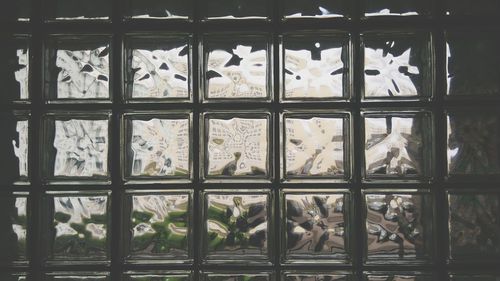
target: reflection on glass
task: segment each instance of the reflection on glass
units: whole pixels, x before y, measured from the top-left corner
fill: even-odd
[[[285,194],[286,203],[287,233],[287,255],[291,258],[295,257],[306,258],[318,258],[318,256],[333,258],[340,258],[346,253],[345,242],[344,194],[337,194],[330,193],[326,194]]]
[[[150,0],[146,1],[142,0],[131,0],[131,8],[132,18],[139,19],[188,19],[188,17],[192,15],[192,4],[190,0],[185,1],[171,0]]]
[[[368,275],[367,278],[368,281],[430,281],[435,280],[430,276],[425,276],[405,275]]]
[[[19,84],[19,99],[23,100],[27,100],[29,97],[29,59],[30,57],[29,50],[26,46],[26,48],[19,48],[16,53],[18,60],[17,66],[14,73],[15,79]]]
[[[347,281],[351,279],[347,276],[343,275],[323,274],[318,274],[311,273],[307,274],[287,274],[284,281]]]
[[[500,257],[500,240],[497,238],[500,237],[500,218],[498,215],[500,212],[500,194],[486,193],[468,194],[449,194],[449,220],[450,242],[450,253],[452,258],[467,258],[471,259],[480,258],[487,258],[493,256]]]
[[[154,177],[161,176],[187,176],[189,173],[189,119],[160,119],[154,118],[147,121],[143,120],[133,120],[130,148],[132,152],[131,171],[131,176],[150,176]]]
[[[426,251],[424,235],[424,231],[426,227],[423,223],[427,223],[430,227],[430,222],[424,222],[422,218],[424,209],[429,207],[424,204],[424,195],[408,194],[368,194],[365,199],[367,204],[366,217],[367,239],[367,252],[368,258],[374,259],[381,258],[401,259],[408,258],[422,258],[426,256]]]
[[[103,46],[98,48],[90,50],[67,50],[61,49],[57,50],[55,63],[58,71],[57,82],[57,98],[62,99],[100,99],[109,97],[109,46]]]
[[[28,132],[29,126],[28,128],[29,122],[26,120],[17,121],[16,130],[18,135],[17,139],[12,140],[12,143],[15,156],[19,159],[19,176],[24,177],[28,177]]]
[[[413,16],[418,15],[425,14],[429,13],[430,4],[425,0],[364,0],[364,6],[365,16]]]
[[[208,143],[207,147],[208,151],[208,176],[260,176],[268,174],[268,166],[267,162],[268,154],[268,121],[264,119],[232,118],[227,120],[219,119],[210,119],[208,123]]]
[[[82,280],[89,281],[108,281],[110,280],[109,276],[104,274],[100,275],[93,274],[89,273],[68,273],[70,272],[63,274],[52,274],[46,277],[46,281],[84,281]]]
[[[53,198],[54,212],[52,217],[53,231],[51,255],[51,259],[62,260],[102,260],[106,258],[108,253],[108,200],[107,196],[56,196]]]
[[[2,237],[3,241],[2,250],[0,253],[0,263],[5,264],[12,264],[13,262],[26,260],[27,256],[27,231],[28,227],[27,214],[27,204],[28,202],[27,197],[13,195],[3,195],[0,199],[1,211],[2,213],[0,222],[3,228],[2,233]]]
[[[291,118],[285,118],[285,159],[286,175],[293,176],[331,176],[342,175],[344,172],[344,149],[343,118],[324,118],[314,117],[309,119]]]
[[[286,18],[300,18],[309,17],[313,18],[334,17],[341,17],[346,14],[349,8],[349,4],[348,1],[340,0],[310,0],[306,1],[302,0],[288,0],[284,2],[284,13]]]
[[[207,281],[270,281],[270,278],[268,274],[242,274],[233,273],[229,274],[208,274],[205,279]]]
[[[163,195],[159,194],[157,195],[136,195],[132,196],[131,228],[130,256],[133,258],[172,258],[185,259],[188,255],[189,199],[189,194],[175,194]]]
[[[125,276],[125,281],[189,281],[191,280],[189,276],[190,275],[184,274],[131,274]]]
[[[207,205],[206,216],[207,237],[206,246],[209,256],[217,255],[224,259],[241,259],[248,255],[266,255],[268,251],[268,195],[262,194],[206,194]]]
[[[423,174],[423,133],[419,127],[416,118],[408,117],[397,117],[390,116],[386,117],[376,117],[365,118],[365,167],[367,176],[378,175],[396,175],[400,176],[411,175],[418,175]]]
[[[185,98],[189,97],[189,57],[188,59],[189,48],[187,44],[177,44],[177,46],[172,46],[163,48],[159,47],[145,48],[135,48],[130,55],[129,69],[127,74],[131,84],[131,94],[132,98]]]
[[[55,121],[55,135],[53,145],[57,150],[54,163],[54,176],[81,177],[104,176],[108,173],[108,120],[85,120],[71,119],[66,121],[58,120]]]
[[[205,5],[204,14],[206,18],[211,19],[262,19],[268,16],[268,8],[269,4],[267,0],[207,0]]]
[[[447,120],[448,124],[448,147],[447,151],[448,161],[448,170],[450,174],[474,174],[479,175],[500,174],[500,155],[499,151],[500,143],[500,117],[494,113],[490,114],[482,112],[464,112],[462,113],[449,113]]]

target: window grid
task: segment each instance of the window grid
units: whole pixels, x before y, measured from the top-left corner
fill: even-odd
[[[7,191],[29,191],[30,196],[29,240],[30,266],[17,268],[2,266],[7,271],[28,271],[33,280],[40,280],[45,272],[64,270],[93,271],[110,271],[113,280],[121,280],[122,273],[133,270],[193,270],[193,280],[201,280],[201,271],[230,270],[248,272],[262,270],[274,272],[276,280],[280,280],[282,271],[336,271],[354,273],[359,279],[366,271],[424,271],[434,274],[436,280],[448,280],[448,273],[456,271],[500,273],[494,263],[478,264],[447,264],[448,218],[446,190],[468,188],[483,185],[493,187],[498,179],[475,179],[471,181],[447,181],[446,176],[446,109],[471,106],[471,100],[444,100],[446,90],[445,61],[446,56],[444,30],[450,27],[498,27],[497,21],[491,18],[469,20],[458,17],[446,17],[443,3],[439,0],[433,9],[433,17],[363,19],[355,12],[351,20],[335,19],[280,21],[279,9],[284,0],[274,2],[273,22],[243,20],[226,24],[215,22],[201,22],[200,17],[200,0],[195,3],[194,23],[175,21],[150,21],[122,22],[123,14],[120,0],[113,0],[112,23],[98,23],[76,22],[72,23],[44,22],[42,12],[43,0],[33,1],[34,10],[31,23],[19,23],[3,26],[18,34],[31,34],[34,67],[31,78],[31,104],[2,104],[2,110],[8,111],[15,109],[31,111],[30,146],[31,182],[29,186],[4,186]],[[277,216],[281,211],[279,190],[286,189],[350,189],[353,221],[350,237],[351,264],[315,265],[284,265],[280,259],[280,243],[273,244],[273,265],[215,265],[203,264],[200,256],[202,221],[201,212],[193,211],[193,230],[194,236],[192,265],[126,265],[122,263],[123,250],[122,246],[123,206],[127,190],[132,188],[162,190],[194,189],[193,206],[201,206],[201,191],[207,189],[252,189],[256,186],[272,190],[274,207],[274,230],[283,229]],[[167,110],[180,108],[193,111],[193,140],[200,140],[200,116],[208,110],[219,109],[243,110],[264,109],[275,115],[270,130],[274,135],[272,183],[204,183],[200,177],[200,146],[193,145],[193,184],[129,185],[124,183],[120,171],[121,158],[120,141],[121,132],[119,117],[128,110]],[[362,209],[363,195],[362,191],[376,189],[423,189],[429,191],[434,201],[434,263],[408,266],[398,265],[365,265],[363,259],[364,227]],[[353,158],[352,180],[346,183],[303,183],[297,184],[280,182],[280,136],[277,130],[280,124],[279,113],[288,109],[339,109],[351,112],[353,133],[351,142]],[[385,108],[426,109],[433,113],[434,145],[435,149],[434,174],[431,182],[413,183],[364,183],[362,179],[364,138],[361,134],[362,121],[361,112],[366,109],[375,110]],[[280,102],[281,89],[279,51],[279,35],[286,31],[318,29],[348,31],[351,35],[354,62],[351,95],[353,100],[346,102],[286,104]],[[236,101],[230,104],[202,103],[199,98],[201,59],[199,52],[201,34],[220,30],[236,32],[244,30],[264,30],[273,34],[273,101],[269,103],[241,103]],[[421,101],[363,102],[360,95],[363,75],[360,42],[360,33],[366,30],[391,29],[396,23],[399,30],[420,28],[432,34],[435,63],[435,81],[432,101]],[[41,116],[50,110],[65,110],[72,111],[82,109],[90,112],[95,109],[111,109],[112,113],[110,153],[111,159],[111,185],[72,186],[68,185],[59,186],[49,185],[42,181],[41,161],[43,149],[37,142],[42,139]],[[42,240],[39,234],[43,226],[42,198],[47,191],[65,191],[70,190],[111,190],[111,259],[110,268],[102,265],[46,267],[43,263]],[[157,104],[153,103],[129,104],[122,102],[123,40],[126,34],[133,32],[143,33],[181,31],[193,34],[193,54],[192,59],[193,79],[193,104]],[[83,32],[112,34],[112,104],[46,104],[44,100],[43,81],[43,46],[48,34],[79,34]],[[496,106],[486,101],[474,101],[472,107],[478,109]],[[360,11],[361,4],[356,0],[352,5],[354,11]],[[281,241],[280,231],[274,231],[274,241]]]

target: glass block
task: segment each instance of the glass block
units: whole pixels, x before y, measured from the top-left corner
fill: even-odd
[[[110,96],[110,38],[105,36],[86,36],[72,37],[67,36],[63,37],[55,37],[48,40],[45,55],[46,66],[44,82],[46,98],[51,101],[55,100],[64,101],[88,101],[109,100]]]
[[[110,201],[107,193],[94,193],[90,194],[76,193],[69,193],[65,194],[49,194],[46,201],[47,205],[48,216],[51,220],[47,222],[45,233],[47,241],[47,256],[50,263],[76,263],[93,262],[101,264],[109,258],[110,239]]]
[[[500,193],[474,192],[462,192],[456,193],[448,194],[449,210],[449,243],[450,255],[452,259],[469,260],[473,261],[482,260],[493,260],[500,259],[500,242],[498,238],[500,234],[500,217],[498,216],[500,209]]]
[[[311,1],[299,0],[285,0],[284,3],[284,17],[288,19],[289,18],[320,18],[337,17],[341,17],[348,16],[350,11],[350,5],[349,1],[341,0],[315,0]]]
[[[126,99],[137,100],[151,99],[158,100],[188,100],[190,97],[192,78],[192,72],[190,63],[191,59],[191,38],[186,35],[180,35],[178,36],[165,37],[159,36],[137,36],[131,37],[126,40],[126,55],[125,59],[126,67],[125,83],[126,91]]]
[[[365,164],[365,177],[373,179],[393,179],[408,180],[428,177],[429,173],[430,158],[432,153],[431,139],[431,135],[430,113],[426,112],[414,113],[393,113],[384,114],[376,113],[368,113],[364,115],[365,154],[364,158]]]
[[[448,127],[447,131],[448,137],[448,146],[447,150],[448,164],[448,170],[449,174],[458,175],[480,175],[484,176],[491,175],[500,175],[500,115],[496,112],[489,112],[484,109],[479,111],[455,111],[449,112],[447,117]]]
[[[423,33],[380,33],[370,32],[362,35],[362,39],[364,47],[364,99],[408,99],[427,98],[431,96],[432,86],[432,61],[430,39],[429,34]]]
[[[126,179],[148,179],[152,180],[161,179],[172,179],[189,178],[191,167],[190,160],[191,152],[190,143],[191,127],[190,114],[179,113],[179,115],[155,115],[125,114],[126,146],[127,150],[125,154],[126,160]]]
[[[446,0],[446,11],[447,15],[458,16],[475,16],[479,17],[484,16],[498,16],[498,12],[500,9],[500,2],[496,0],[477,0],[479,1],[471,0]]]
[[[396,273],[398,274],[377,275],[373,275],[371,274],[366,276],[366,281],[432,281],[434,280],[431,275],[418,275],[402,274]]]
[[[46,3],[45,10],[47,14],[47,18],[53,20],[108,20],[112,13],[112,0],[88,0],[84,1],[76,0],[48,0]]]
[[[481,274],[451,274],[450,277],[450,281],[472,281],[470,280],[477,281],[500,281],[500,276]]]
[[[284,250],[285,254],[285,259],[290,262],[294,262],[298,260],[308,260],[312,259],[316,262],[334,261],[345,260],[348,256],[348,244],[346,240],[348,227],[348,208],[349,198],[347,194],[330,190],[322,190],[315,193],[310,192],[286,191],[283,195],[284,202],[283,207],[284,216],[282,220],[286,230],[284,242],[286,246]]]
[[[206,35],[204,39],[203,53],[204,55],[204,98],[209,100],[260,99],[269,99],[272,88],[271,78],[272,74],[271,66],[272,64],[269,37],[265,35],[249,35],[243,36],[239,34],[219,34],[217,35]]]
[[[45,275],[44,281],[84,281],[82,280],[89,281],[110,281],[109,273],[105,273],[83,272],[55,272],[53,273],[49,273]]]
[[[226,191],[207,191],[204,195],[204,209],[205,232],[203,244],[204,255],[207,260],[214,261],[220,260],[225,263],[243,261],[247,263],[254,262],[262,262],[267,260],[269,256],[269,249],[270,215],[272,211],[269,193],[262,191],[243,192],[243,191],[228,190]]]
[[[126,248],[127,255],[127,259],[132,262],[144,262],[148,263],[154,260],[160,260],[163,262],[181,262],[190,258],[191,220],[191,194],[187,192],[151,192],[146,192],[127,194],[127,204],[129,220],[127,226],[126,236],[128,236]]]
[[[408,16],[425,15],[429,15],[431,7],[430,2],[426,0],[402,0],[397,1],[391,0],[363,0],[364,14],[366,17],[379,16]]]
[[[88,114],[74,112],[76,113],[61,114],[55,113],[46,115],[45,130],[46,134],[45,155],[45,173],[47,178],[61,180],[86,180],[90,179],[97,180],[104,180],[109,178],[109,161],[108,157],[109,151],[109,115],[101,114]]]
[[[2,226],[2,230],[0,232],[2,239],[2,244],[0,247],[0,264],[9,265],[19,263],[27,262],[27,242],[28,220],[28,193],[12,193],[10,194],[0,196],[0,222]]]
[[[27,275],[26,273],[11,273],[3,272],[1,273],[0,274],[0,280],[9,281],[26,281],[30,280]]]
[[[373,193],[365,194],[366,214],[365,212],[366,226],[366,248],[365,252],[369,262],[378,263],[389,261],[400,262],[404,261],[415,262],[419,260],[429,259],[432,247],[432,200],[429,193]]]
[[[447,81],[448,83],[447,94],[451,96],[471,96],[500,97],[500,67],[500,54],[497,49],[500,44],[500,40],[491,35],[491,32],[473,30],[465,30],[461,31],[451,31],[446,33],[447,45]]]
[[[300,273],[286,273],[285,272],[283,281],[346,281],[353,280],[355,279],[351,279],[351,276],[347,275],[332,273],[318,273],[317,271],[313,272],[309,272],[305,273],[304,271],[300,271]]]
[[[283,87],[284,91],[283,96],[283,100],[321,100],[344,99],[348,97],[350,81],[349,34],[326,34],[303,35],[292,34],[283,36]]]
[[[29,91],[30,69],[30,62],[31,58],[30,49],[30,41],[29,37],[17,36],[3,41],[2,46],[0,46],[0,58],[3,63],[0,66],[0,82],[3,90],[1,96],[0,101],[5,104],[15,101],[27,101],[30,97]]]
[[[209,0],[202,2],[201,10],[205,19],[264,19],[271,15],[271,2],[266,0]]]
[[[270,273],[238,273],[234,272],[228,273],[230,272],[224,273],[208,273],[204,274],[204,278],[203,281],[269,281],[273,280]]]
[[[183,1],[171,0],[151,0],[147,1],[137,0],[129,0],[129,11],[127,12],[128,16],[134,19],[187,19],[192,17],[194,9],[192,0]]]
[[[190,273],[182,272],[169,271],[167,272],[136,272],[128,273],[124,274],[125,281],[191,281]]]
[[[0,136],[0,153],[3,157],[3,160],[11,164],[3,166],[0,173],[0,183],[6,185],[19,183],[24,184],[29,181],[29,121],[30,117],[28,112],[20,111],[16,111],[12,112],[5,112],[0,114],[0,128],[2,128],[2,133]]]
[[[284,170],[286,179],[300,178],[305,179],[330,178],[345,178],[349,172],[348,141],[349,127],[346,115],[329,116],[315,115],[300,115],[284,114],[284,142]]]
[[[205,119],[206,132],[205,157],[206,169],[205,174],[207,178],[232,178],[257,177],[264,178],[268,176],[270,172],[270,156],[269,149],[271,142],[269,135],[269,116],[264,116],[264,118],[258,118],[264,115],[256,115],[252,117],[250,115],[232,118],[229,112],[227,116],[206,114]]]

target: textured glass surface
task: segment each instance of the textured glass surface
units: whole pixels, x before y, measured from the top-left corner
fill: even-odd
[[[267,274],[246,274],[232,273],[220,274],[214,273],[212,274],[207,274],[205,277],[204,281],[269,281],[271,280],[269,275]]]
[[[492,193],[459,193],[455,194],[449,194],[448,198],[449,202],[449,214],[450,254],[453,259],[475,259],[479,258],[486,259],[493,257],[500,257],[500,216],[500,194]]]
[[[28,202],[27,197],[13,194],[8,196],[4,195],[0,196],[0,223],[3,229],[1,234],[8,234],[2,237],[2,244],[0,254],[0,263],[4,264],[8,264],[13,262],[26,260],[27,256],[27,231],[28,227],[27,212],[27,204]]]
[[[463,112],[450,112],[447,119],[448,123],[448,146],[447,150],[448,160],[448,170],[450,174],[485,175],[500,174],[500,116],[498,113],[481,111],[469,112],[465,111]]]
[[[500,61],[500,54],[498,50],[500,43],[499,39],[491,35],[491,32],[473,30],[475,31],[467,30],[461,32],[457,31],[447,32],[447,77],[448,85],[447,94],[454,96],[500,96]]]
[[[365,16],[412,16],[417,15],[428,14],[430,9],[430,5],[428,1],[424,0],[363,0]]]
[[[111,16],[112,0],[88,0],[84,1],[76,0],[50,0],[46,2],[45,10],[48,12],[48,17],[52,19],[63,20],[87,20],[91,19],[96,20],[107,20]]]
[[[189,46],[185,38],[164,38],[160,37],[155,39],[147,38],[133,38],[131,43],[126,52],[127,71],[126,76],[127,96],[134,99],[141,98],[152,98],[156,99],[163,98],[167,99],[172,98],[188,98],[190,93],[190,72],[189,59],[190,53]]]
[[[269,60],[268,55],[266,37],[248,37],[240,38],[229,34],[222,38],[214,39],[207,38],[205,48],[205,97],[209,99],[261,98],[265,98],[269,96],[268,89],[270,71],[268,69]]]
[[[206,0],[204,9],[202,9],[203,14],[206,18],[211,19],[241,19],[264,18],[268,16],[269,12],[269,2],[266,0]]]
[[[497,16],[500,9],[500,1],[496,0],[446,0],[447,13],[448,15],[459,16]]]
[[[284,56],[283,60],[284,68],[284,99],[314,99],[341,98],[345,96],[345,89],[349,84],[349,76],[348,41],[347,36],[337,38],[330,36],[309,36],[292,35],[283,37],[284,51]]]
[[[365,280],[372,281],[430,281],[435,280],[430,276],[425,276],[407,275],[397,274],[394,274],[390,275],[368,275]]]
[[[347,276],[343,275],[331,274],[319,274],[310,273],[306,274],[286,274],[285,277],[284,281],[347,281],[351,279]]]
[[[476,274],[478,275],[458,274],[453,274],[451,275],[450,276],[450,281],[472,281],[470,280],[479,281],[500,281],[500,276],[491,275],[487,275],[483,274],[484,275]]]
[[[84,196],[54,196],[52,201],[53,207],[51,215],[52,220],[51,222],[52,226],[50,230],[50,248],[49,259],[54,260],[68,261],[75,260],[104,260],[108,255],[108,246],[109,242],[108,235],[108,223],[109,219],[108,206],[108,197],[104,195]]]
[[[153,118],[149,120],[132,120],[132,129],[130,142],[129,153],[131,169],[131,176],[162,177],[181,176],[186,178],[189,174],[189,156],[190,152],[189,139],[189,119],[163,119]]]
[[[71,119],[67,120],[55,120],[55,133],[53,146],[56,150],[54,161],[54,176],[75,177],[81,177],[104,176],[108,174],[108,147],[109,143],[108,130],[108,120],[92,120]]]
[[[366,176],[397,176],[402,177],[407,176],[424,175],[425,161],[430,148],[425,146],[426,145],[424,133],[429,131],[424,125],[425,120],[422,116],[406,117],[389,116],[383,117],[368,117],[371,115],[366,115],[365,122],[365,169]]]
[[[268,195],[264,194],[233,193],[217,194],[209,193],[205,195],[206,204],[206,228],[205,247],[209,258],[215,257],[227,260],[239,260],[257,256],[264,258],[268,252],[268,231],[269,227],[268,216]]]
[[[126,275],[124,280],[127,281],[191,281],[191,280],[188,274],[175,274],[171,273],[173,274],[134,274]]]
[[[303,17],[312,18],[337,17],[341,17],[347,15],[349,11],[349,1],[341,0],[311,0],[313,1],[305,0],[285,0],[284,3],[284,16],[287,18],[305,18]]]
[[[368,258],[377,261],[385,259],[419,259],[424,258],[428,255],[427,248],[427,238],[426,234],[430,229],[432,222],[424,220],[427,218],[425,214],[431,211],[425,195],[419,194],[365,194],[366,205],[367,251]]]
[[[6,40],[4,39],[0,48],[0,58],[3,63],[0,66],[0,81],[2,84],[2,102],[21,100],[25,100],[29,99],[29,84],[30,62],[29,40],[26,38],[10,38]]]
[[[344,123],[343,118],[324,118],[320,117],[300,118],[285,117],[285,158],[286,176],[293,176],[303,177],[312,176],[340,176],[344,174]]]
[[[430,96],[429,80],[431,71],[430,67],[431,63],[429,49],[429,37],[423,34],[378,34],[370,33],[363,35],[364,51],[364,98],[397,98],[425,96]]]
[[[268,174],[268,121],[263,119],[237,118],[225,119],[209,119],[208,124],[208,136],[207,153],[208,163],[207,176],[230,176],[234,177],[243,176],[260,176]]]
[[[150,195],[133,195],[131,199],[132,203],[132,207],[130,221],[130,232],[131,234],[129,258],[138,259],[186,259],[188,256],[189,222],[190,202],[188,194],[152,194]]]
[[[286,241],[287,249],[286,254],[289,259],[297,258],[302,259],[327,258],[343,258],[346,252],[345,237],[346,216],[344,212],[344,195],[332,193],[316,193],[314,194],[285,194],[286,208],[285,207],[286,221]]]
[[[137,19],[186,19],[192,16],[193,12],[192,1],[190,0],[181,1],[175,0],[130,0],[130,11],[132,18]]]
[[[84,281],[82,280],[89,281],[109,281],[110,279],[108,275],[102,274],[83,273],[77,272],[72,273],[68,272],[63,274],[58,273],[54,273],[47,276],[46,276],[44,280],[49,281]]]
[[[28,138],[29,122],[26,120],[21,120],[17,122],[16,127],[17,137],[12,142],[14,153],[18,159],[19,163],[19,177],[28,177]]]

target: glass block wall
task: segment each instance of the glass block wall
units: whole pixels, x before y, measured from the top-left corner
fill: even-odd
[[[500,281],[500,75],[499,0],[354,0],[86,0],[13,0],[0,3],[1,158],[0,187],[0,280],[261,281],[382,280]]]

